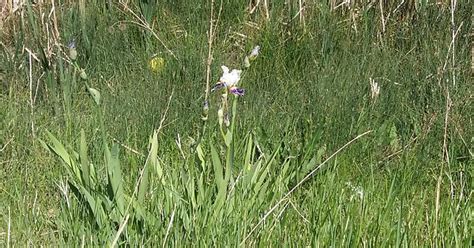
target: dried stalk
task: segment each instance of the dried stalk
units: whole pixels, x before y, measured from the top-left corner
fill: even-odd
[[[207,105],[209,96],[210,90],[210,79],[211,73],[212,53],[212,48],[214,36],[214,5],[215,1],[213,0],[211,2],[210,19],[209,24],[208,45],[208,55],[207,59],[206,78],[206,83],[205,98],[205,102]]]
[[[445,163],[449,168],[450,164],[448,137],[449,115],[452,104],[449,91],[449,87],[446,83],[445,89],[446,101],[445,115],[444,124],[443,145],[442,150],[443,156],[443,160],[441,166],[436,188],[435,211],[435,239],[438,234],[438,230],[439,212],[441,207],[440,203],[442,175],[443,175],[444,167]],[[455,25],[455,12],[457,0],[451,0],[451,33],[452,37],[450,46],[451,50],[451,67],[453,88],[456,86],[456,74],[455,69],[456,65],[455,54],[455,43],[458,30]],[[451,187],[453,187],[452,183],[451,181]],[[447,63],[446,61],[445,67]],[[449,50],[448,53],[449,56]]]

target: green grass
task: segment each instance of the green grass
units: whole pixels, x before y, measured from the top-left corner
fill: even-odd
[[[431,246],[468,247],[473,241],[473,181],[472,77],[470,51],[472,44],[472,9],[469,1],[458,3],[455,15],[456,37],[453,63],[451,50],[452,30],[449,6],[415,1],[396,11],[396,6],[386,5],[385,16],[391,12],[383,34],[379,5],[353,5],[354,12],[341,8],[332,11],[329,2],[307,2],[304,27],[297,16],[299,2],[272,1],[268,20],[262,5],[250,15],[247,1],[221,1],[216,1],[214,19],[218,16],[211,68],[211,85],[218,81],[223,64],[233,68],[242,68],[244,58],[256,44],[262,47],[260,55],[243,74],[240,86],[246,89],[246,95],[238,98],[232,120],[235,130],[222,128],[223,134],[232,133],[232,139],[222,137],[217,114],[222,92],[211,93],[208,121],[201,120],[205,100],[207,47],[211,0],[192,4],[188,1],[134,1],[128,6],[143,18],[160,40],[147,29],[134,24],[138,20],[119,4],[108,4],[92,1],[66,2],[55,7],[56,22],[50,13],[52,7],[48,4],[28,6],[4,20],[0,61],[0,246],[36,245],[101,246],[113,244],[135,246],[240,246]],[[165,59],[165,68],[154,74],[147,65],[153,53]],[[68,57],[68,43],[75,39],[78,57],[74,65]],[[380,85],[380,95],[372,100],[370,85],[371,78]],[[371,131],[331,158],[336,151],[356,136]],[[322,163],[321,168],[302,185],[297,184]],[[29,54],[25,47],[35,54],[31,68],[31,95]],[[452,104],[446,120],[447,91]],[[81,67],[88,75],[87,81],[79,77]],[[95,90],[100,91],[100,100],[90,93]],[[229,95],[231,109],[235,98]],[[284,196],[298,185],[291,195]]]

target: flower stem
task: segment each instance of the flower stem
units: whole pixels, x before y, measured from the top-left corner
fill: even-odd
[[[229,138],[227,149],[226,157],[226,161],[225,180],[227,182],[229,182],[233,165],[234,159],[234,135],[237,112],[236,109],[237,109],[237,105],[238,97],[234,95],[231,116],[232,114],[231,121],[230,130],[228,130],[229,135],[230,134],[227,138]]]

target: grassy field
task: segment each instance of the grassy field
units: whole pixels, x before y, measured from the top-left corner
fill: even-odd
[[[339,1],[109,1],[79,0],[29,4],[2,16],[0,70],[0,246],[211,246],[414,247],[470,247],[474,238],[473,186],[474,162],[472,39],[472,1],[416,1],[366,1],[362,4]],[[244,96],[235,96],[221,69],[222,65],[242,70],[237,87],[245,89]],[[229,87],[209,92],[218,81],[226,82]],[[261,48],[257,56],[249,55],[256,45]]]

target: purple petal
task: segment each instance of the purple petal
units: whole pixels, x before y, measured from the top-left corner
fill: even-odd
[[[245,90],[240,88],[234,87],[230,89],[230,92],[235,95],[242,96],[245,94]]]
[[[76,44],[75,39],[74,39],[70,41],[68,45],[68,49],[69,48],[71,49],[76,48]]]
[[[218,83],[211,88],[211,92],[215,92],[214,91],[222,88],[226,86],[225,85],[224,83]]]

